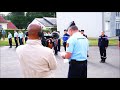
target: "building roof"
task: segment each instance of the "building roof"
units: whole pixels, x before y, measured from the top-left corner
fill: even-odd
[[[48,17],[44,17],[44,19],[53,25],[56,26],[57,22],[56,23],[56,18]]]
[[[7,19],[6,21],[1,15],[0,17],[0,23],[7,23]]]
[[[12,22],[8,21],[7,28],[8,29],[18,29]]]
[[[53,27],[57,26],[56,19],[57,18],[46,17],[42,17],[44,18],[35,18],[35,19],[46,27]]]

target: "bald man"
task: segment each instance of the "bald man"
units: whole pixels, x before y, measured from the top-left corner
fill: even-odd
[[[20,63],[21,66],[24,74],[25,79],[26,78],[52,78],[54,77],[54,73],[53,73],[57,66],[57,63],[53,52],[50,48],[46,47],[44,47],[41,43],[41,36],[43,36],[38,34],[38,33],[43,31],[41,31],[41,26],[40,26],[36,24],[30,24],[28,27],[28,39],[25,45],[23,45],[19,46],[16,50]]]

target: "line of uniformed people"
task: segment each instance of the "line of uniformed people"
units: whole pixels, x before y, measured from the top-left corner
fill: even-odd
[[[18,47],[18,45],[23,45],[24,44],[24,40],[25,40],[25,43],[27,41],[27,37],[26,34],[23,33],[22,31],[17,32],[16,30],[14,31],[14,40],[16,45],[16,49]],[[12,38],[13,37],[12,34],[10,32],[8,32],[8,40],[9,40],[9,44],[11,49],[12,48]],[[24,39],[25,38],[25,39]]]

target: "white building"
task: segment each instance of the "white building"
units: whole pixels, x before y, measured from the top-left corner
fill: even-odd
[[[105,31],[106,34],[110,37],[116,36],[116,24],[115,26],[116,21],[116,17],[115,12],[103,12],[105,13],[101,12],[58,12],[56,13],[57,21],[57,30],[61,32],[61,35],[63,35],[64,31],[64,29],[67,29],[70,23],[70,22],[74,21],[76,25],[77,27],[78,25],[79,30],[83,29],[85,30],[85,34],[89,35],[88,36],[88,37],[92,37],[96,38],[99,37],[100,33],[101,35],[101,31]]]
[[[56,27],[56,18],[50,17],[45,17],[41,18],[36,18],[29,24],[33,24],[33,23],[41,25],[43,29],[49,28],[53,28]]]

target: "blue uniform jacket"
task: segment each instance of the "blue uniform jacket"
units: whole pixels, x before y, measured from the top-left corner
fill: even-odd
[[[70,35],[68,34],[64,34],[63,37],[63,42],[67,42],[68,39]]]
[[[101,47],[108,47],[109,41],[107,36],[105,35],[103,36],[99,36],[98,42],[98,46]]]

